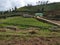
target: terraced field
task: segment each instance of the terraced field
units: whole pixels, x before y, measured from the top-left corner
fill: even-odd
[[[53,27],[55,26],[53,25],[39,21],[34,18],[30,18],[16,17],[11,17],[4,19],[0,19],[0,45],[60,45],[60,32],[59,31],[57,32],[48,30]],[[53,42],[53,43],[52,44],[52,42]]]

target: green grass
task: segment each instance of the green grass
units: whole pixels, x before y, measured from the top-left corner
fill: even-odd
[[[38,27],[42,28],[40,27],[44,28],[48,28],[53,26],[53,25],[42,22],[39,21],[33,18],[29,18],[17,17],[12,17],[2,20],[1,21],[2,25],[1,23],[0,26],[5,26],[10,25],[19,26],[17,27],[22,28],[33,27]]]

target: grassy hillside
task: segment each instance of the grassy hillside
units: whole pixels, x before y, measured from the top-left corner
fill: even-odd
[[[45,11],[54,10],[60,10],[60,2],[54,2],[56,3],[52,3],[45,5],[41,5],[31,6],[27,6],[19,8],[18,10],[23,11],[29,10],[32,11],[38,11],[36,10],[40,9],[40,11],[43,6]]]
[[[0,19],[0,45],[60,45],[60,27],[55,28],[55,25],[50,24],[42,22],[43,21],[39,21],[34,18],[25,18],[20,16],[16,16],[12,17],[14,16],[10,17],[4,18],[6,16],[2,17],[5,19]],[[41,10],[43,6],[39,5],[40,6],[36,5],[38,6],[31,6],[27,7],[29,6],[25,7],[27,6],[17,9],[20,11],[35,11],[39,10],[37,9]],[[52,4],[45,5],[44,8],[45,11],[53,10],[57,9],[55,10],[60,10],[60,9],[59,5],[60,7],[60,3],[50,3]],[[56,6],[57,6],[57,7],[56,8]],[[15,13],[16,13],[16,12],[15,11]],[[19,12],[19,13],[20,13],[21,12]],[[31,12],[29,12],[29,13],[30,13]],[[10,15],[11,15],[11,14],[10,13]],[[54,30],[55,29],[57,30]]]
[[[0,19],[0,45],[41,45],[39,44],[43,45],[47,45],[45,44],[50,45],[52,44],[53,45],[60,45],[60,32],[58,31],[59,32],[51,31],[48,29],[52,27],[55,25],[53,25],[39,21],[33,18],[25,18],[21,17],[17,16],[19,17],[11,17],[4,19]],[[18,28],[16,30],[8,28],[6,28],[7,26],[15,26]],[[13,28],[15,27],[11,27]],[[28,28],[29,28],[29,29],[28,30]]]

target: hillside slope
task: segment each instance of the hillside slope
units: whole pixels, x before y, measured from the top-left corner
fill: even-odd
[[[39,8],[41,10],[43,6],[45,11],[54,10],[60,10],[60,2],[55,2],[57,3],[52,3],[45,5],[41,5],[29,6],[25,6],[18,9],[20,11],[29,11],[27,10],[32,11],[37,11]]]

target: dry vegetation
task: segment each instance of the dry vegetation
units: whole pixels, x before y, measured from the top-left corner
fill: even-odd
[[[12,38],[10,39],[4,39],[0,40],[0,45],[60,45],[60,38],[58,37],[54,38],[56,37],[48,37],[50,38],[46,37],[31,37],[27,39],[28,38],[22,37],[23,38],[19,37],[21,38],[17,37],[11,36],[13,37],[6,37],[8,38]]]

